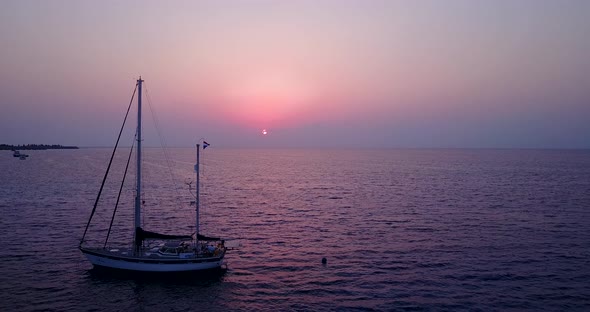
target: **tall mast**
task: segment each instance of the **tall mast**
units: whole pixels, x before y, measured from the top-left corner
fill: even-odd
[[[141,134],[141,122],[142,86],[143,81],[140,76],[137,81],[138,87],[138,99],[137,106],[138,104],[137,137],[137,148],[136,152],[137,156],[137,167],[136,176],[137,180],[136,185],[135,212],[134,218],[135,224],[135,238],[136,248],[139,247],[140,242],[137,236],[137,232],[141,227],[141,162],[141,143],[142,139]]]
[[[195,166],[196,178],[196,227],[196,241],[198,244],[199,238],[198,240],[199,232],[199,214],[200,202],[199,198],[200,192],[200,180],[199,182],[200,176],[199,170],[200,154],[200,144],[196,144],[196,162]]]

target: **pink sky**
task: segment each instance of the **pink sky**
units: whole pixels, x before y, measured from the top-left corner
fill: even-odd
[[[590,1],[513,1],[102,1],[3,1],[0,6],[0,143],[18,144],[29,143],[66,144],[85,146],[111,146],[137,77],[142,74],[169,145],[190,146],[201,136],[222,146],[302,147],[306,146],[345,147],[529,147],[590,148],[590,60],[590,35]],[[269,135],[261,135],[262,129],[268,129]]]

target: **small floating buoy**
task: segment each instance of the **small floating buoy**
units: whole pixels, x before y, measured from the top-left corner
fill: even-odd
[[[327,260],[324,256],[321,261],[322,261],[322,264],[326,264],[327,262]]]

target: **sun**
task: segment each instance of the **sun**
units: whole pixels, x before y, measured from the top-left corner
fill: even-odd
[[[267,135],[268,133],[269,132],[265,129],[263,129],[262,132],[263,135]]]

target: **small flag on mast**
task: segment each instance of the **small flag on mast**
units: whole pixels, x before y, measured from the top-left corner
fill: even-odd
[[[203,141],[203,149],[207,148],[210,144],[205,141]]]

